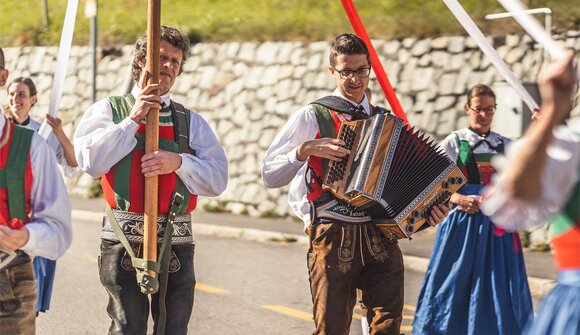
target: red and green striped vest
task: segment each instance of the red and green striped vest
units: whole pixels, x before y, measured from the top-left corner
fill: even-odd
[[[11,225],[12,219],[20,219],[25,225],[29,220],[29,216],[31,208],[30,200],[32,184],[32,173],[30,157],[30,146],[34,131],[30,129],[14,125],[10,122],[6,122],[4,128],[2,137],[0,139],[0,225]]]
[[[101,183],[106,200],[111,208],[121,210],[139,213],[144,213],[144,176],[141,171],[141,159],[144,155],[145,141],[145,123],[141,122],[136,133],[137,144],[133,150],[110,169],[101,179]],[[172,193],[176,191],[185,197],[179,214],[188,213],[195,209],[197,201],[197,196],[189,193],[174,171],[173,173],[158,176],[158,210],[160,215],[168,214]],[[159,112],[159,149],[178,153],[180,152],[178,143],[175,139],[175,129],[171,109],[168,108]],[[109,97],[113,111],[113,121],[117,124],[130,115],[131,107],[135,101],[133,95]]]
[[[328,159],[324,159],[316,156],[310,156],[308,160],[308,168],[316,175],[311,178],[306,180],[308,188],[307,199],[311,202],[320,198],[323,192],[322,185],[327,167],[329,162]],[[318,109],[316,114],[318,123],[319,130],[314,139],[319,139],[323,137],[327,137],[336,138],[342,122],[337,112],[326,109],[329,113],[321,113]],[[317,105],[313,105],[314,107],[323,109],[324,107]]]
[[[553,219],[550,228],[550,233],[552,237],[552,248],[555,265],[558,270],[580,269],[580,181],[575,186],[571,197],[562,212]]]

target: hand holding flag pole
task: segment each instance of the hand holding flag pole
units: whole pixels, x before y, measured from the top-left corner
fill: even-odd
[[[158,207],[158,176],[152,177],[145,177],[144,212],[144,234],[143,257],[146,260],[157,261],[157,229]],[[161,5],[159,0],[148,0],[147,44],[147,54],[145,70],[148,72],[149,84],[154,83],[159,83],[160,72],[160,37],[161,33],[160,20]],[[159,109],[150,109],[146,118],[145,143],[145,153],[157,151],[159,147],[159,134],[158,123]],[[153,271],[150,275],[156,275]],[[156,94],[160,93],[158,89]]]

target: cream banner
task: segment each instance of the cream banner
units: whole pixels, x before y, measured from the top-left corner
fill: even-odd
[[[48,111],[51,116],[57,116],[59,104],[62,94],[70,53],[78,5],[78,0],[69,0],[67,6],[59,47],[57,58],[55,73],[54,74]],[[44,120],[39,130],[39,134],[44,138],[47,139],[53,129],[47,124],[46,120]]]

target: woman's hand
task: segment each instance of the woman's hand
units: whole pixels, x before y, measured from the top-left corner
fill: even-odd
[[[474,214],[479,212],[479,207],[480,201],[478,197],[466,196],[458,193],[454,193],[450,198],[450,202],[458,206],[459,209],[468,213],[469,214]]]
[[[62,120],[56,116],[54,117],[49,114],[46,114],[45,117],[48,124],[52,129],[56,136],[64,133],[63,129],[62,128]]]

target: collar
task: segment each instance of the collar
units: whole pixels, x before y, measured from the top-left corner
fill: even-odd
[[[469,130],[475,134],[482,138],[487,139],[491,133],[491,130],[489,130],[485,133],[482,134],[473,129],[472,127],[468,127]]]
[[[362,106],[364,110],[367,115],[372,115],[369,102],[365,94],[362,102],[358,103],[351,100],[350,100],[343,95],[338,88],[336,88],[333,93],[332,95],[340,97],[348,101],[354,105],[357,106]]]
[[[171,93],[164,94],[166,95],[161,96],[163,104],[166,106],[169,106],[171,101],[170,94]],[[135,98],[140,94],[141,90],[139,86],[138,85],[134,85],[131,91],[131,93]]]
[[[16,122],[15,123],[20,125],[23,126],[28,126],[30,124],[31,120],[30,116],[28,116],[28,118],[21,123],[20,124]]]

